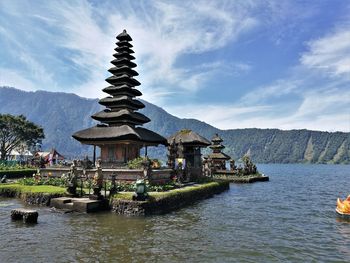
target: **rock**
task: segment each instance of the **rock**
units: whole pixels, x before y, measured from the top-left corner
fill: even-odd
[[[14,220],[23,220],[24,223],[37,223],[38,216],[38,212],[35,210],[23,209],[19,208],[21,209],[13,209],[11,212],[11,219]]]

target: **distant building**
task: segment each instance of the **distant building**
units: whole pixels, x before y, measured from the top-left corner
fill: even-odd
[[[26,150],[22,152],[20,152],[16,150],[12,150],[9,154],[8,156],[8,160],[11,161],[27,162],[29,160],[33,157],[33,154],[28,150]]]
[[[208,159],[209,157],[212,161],[215,169],[220,170],[226,170],[226,161],[228,161],[232,158],[231,157],[221,151],[226,147],[222,144],[223,141],[221,137],[217,134],[215,134],[211,141],[213,143],[209,146],[212,150],[212,153],[208,155]]]
[[[55,164],[56,164],[59,162],[64,160],[66,158],[58,152],[54,147],[51,151],[40,151],[36,152],[34,157],[37,158],[41,158],[43,159],[45,163],[49,163],[50,165]]]

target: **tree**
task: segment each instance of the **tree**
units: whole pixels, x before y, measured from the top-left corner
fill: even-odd
[[[29,148],[33,146],[37,143],[41,143],[42,139],[45,139],[43,128],[39,126],[34,123],[27,120],[25,116],[21,115],[15,116],[8,114],[0,114],[0,160],[4,160],[11,151],[22,145],[25,145]]]

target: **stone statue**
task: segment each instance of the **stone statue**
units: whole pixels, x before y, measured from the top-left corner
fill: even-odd
[[[181,139],[180,138],[177,148],[177,157],[180,158],[184,158],[184,147]]]
[[[94,175],[92,184],[93,190],[94,192],[92,197],[89,198],[93,199],[100,199],[102,198],[101,194],[101,190],[103,186],[103,177],[101,164],[101,160],[99,158],[96,162],[96,170],[95,175]]]
[[[235,164],[235,160],[234,159],[230,159],[230,171],[235,172],[237,168]]]
[[[83,169],[92,169],[93,164],[91,160],[90,161],[88,157],[87,154],[82,162],[81,162]]]
[[[77,163],[76,159],[75,161],[74,159],[73,162],[71,166],[70,170],[68,173],[66,184],[67,186],[67,190],[68,194],[75,196],[77,193],[76,194],[76,189],[78,184],[77,182],[78,176],[78,172],[76,167]]]
[[[170,169],[175,169],[175,161],[176,157],[177,149],[175,141],[175,137],[170,144],[168,146],[168,153],[167,155],[168,159],[167,164]]]
[[[111,181],[110,196],[111,196],[117,192],[116,178],[116,174],[112,174],[111,177]]]
[[[206,174],[207,165],[208,165],[207,159],[205,156],[202,162],[202,176],[204,177],[208,176]]]
[[[213,164],[213,160],[209,157],[208,156],[207,163],[207,175],[208,177],[212,177],[213,173],[214,166]]]
[[[144,176],[144,179],[149,179],[151,175],[151,160],[146,156],[142,163],[143,172]]]
[[[246,156],[243,156],[242,160],[244,165],[243,171],[244,175],[256,174],[257,172],[257,168],[255,164],[253,163],[248,155],[244,155]]]
[[[183,174],[184,176],[183,166],[182,162],[179,162],[176,169],[176,176],[179,183],[182,183],[183,181]]]

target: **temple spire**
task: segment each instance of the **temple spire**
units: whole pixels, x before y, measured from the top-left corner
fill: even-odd
[[[166,139],[162,136],[141,126],[151,120],[137,110],[144,108],[146,106],[136,98],[143,94],[136,88],[140,83],[135,77],[139,75],[135,69],[137,65],[133,61],[135,58],[131,43],[132,39],[125,29],[115,38],[117,39],[114,58],[111,62],[113,66],[108,70],[112,75],[105,80],[110,84],[102,90],[110,95],[99,100],[100,104],[105,106],[105,109],[90,116],[96,120],[102,122],[102,124],[76,132],[72,136],[82,143],[101,147],[101,157],[103,165],[121,163],[125,164],[128,160],[132,160],[140,155],[140,148],[146,146],[155,146],[160,144],[167,145]]]
[[[102,90],[111,96],[109,96],[104,98],[99,101],[100,105],[105,105],[106,109],[93,115],[92,118],[112,126],[129,125],[129,126],[142,125],[150,121],[151,120],[142,114],[137,112],[140,109],[144,108],[146,106],[141,102],[135,98],[143,94],[137,89],[135,87],[141,84],[135,77],[139,75],[134,69],[137,65],[131,61],[136,58],[132,55],[134,52],[130,43],[132,39],[125,29],[116,37],[118,41],[117,41],[115,49],[116,53],[112,55],[116,58],[110,62],[114,65],[114,66],[108,70],[112,75],[105,80],[111,85]]]
[[[225,170],[225,161],[229,160],[232,158],[231,157],[221,151],[226,147],[223,145],[222,144],[223,140],[222,139],[218,134],[215,134],[211,141],[213,143],[209,146],[212,150],[212,153],[207,156],[212,160],[215,168],[221,170]]]

